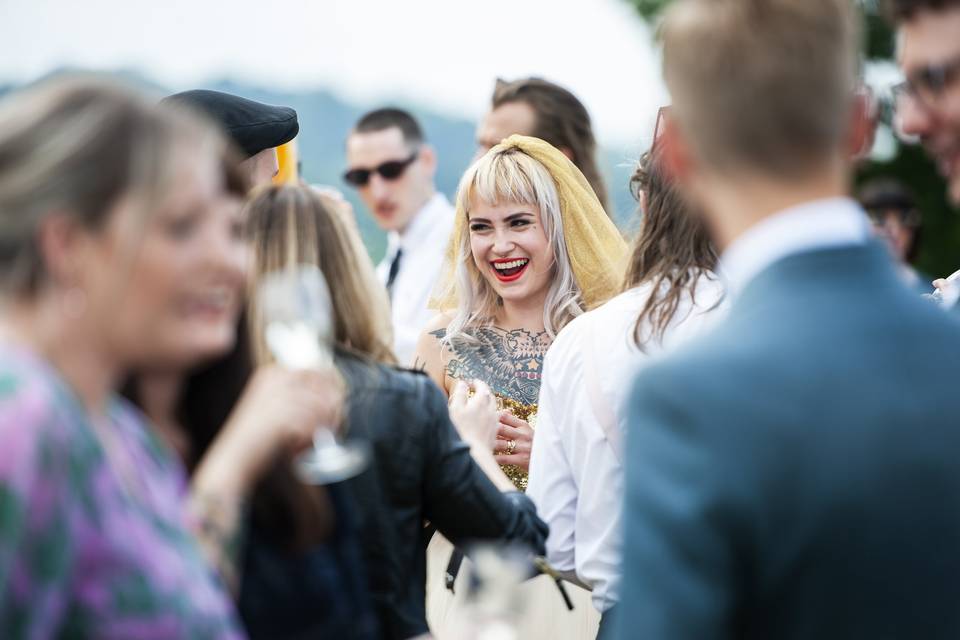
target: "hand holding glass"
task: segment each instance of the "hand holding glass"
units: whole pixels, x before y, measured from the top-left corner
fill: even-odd
[[[326,281],[321,271],[313,265],[299,265],[288,269],[268,274],[259,286],[260,311],[263,317],[264,337],[267,346],[278,363],[288,368],[324,370],[334,368],[333,351],[334,334],[332,301]],[[305,482],[316,484],[334,483],[357,475],[366,467],[369,457],[368,449],[360,443],[339,444],[329,426],[321,426],[315,431],[313,449],[301,455],[296,462],[297,471]]]
[[[956,304],[960,296],[960,269],[946,278],[935,282],[937,286],[934,292],[930,294],[925,294],[925,297],[933,300],[943,307],[948,308]]]

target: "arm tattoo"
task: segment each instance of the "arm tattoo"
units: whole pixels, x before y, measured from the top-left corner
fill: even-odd
[[[483,327],[469,331],[476,342],[461,341],[447,347],[452,356],[446,366],[446,373],[452,378],[467,381],[477,379],[489,385],[495,394],[508,398],[525,405],[536,405],[539,392],[543,357],[552,341],[546,331],[535,334],[523,329],[508,331],[493,327]],[[441,341],[446,335],[445,328],[431,333]]]

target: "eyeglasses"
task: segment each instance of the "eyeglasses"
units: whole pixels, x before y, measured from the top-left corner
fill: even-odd
[[[355,187],[364,187],[369,181],[373,173],[378,173],[384,180],[395,180],[402,176],[406,169],[410,165],[416,160],[419,155],[419,150],[412,153],[409,157],[403,160],[397,160],[385,162],[372,169],[355,168],[349,170],[343,175],[343,179],[349,184]]]
[[[935,109],[943,97],[950,89],[955,87],[960,76],[960,55],[953,59],[942,64],[926,66],[915,71],[908,76],[905,81],[896,85],[892,88],[893,94],[893,106],[895,111],[901,111],[908,100],[926,109]]]
[[[866,213],[872,224],[878,227],[884,227],[891,216],[899,220],[901,224],[909,228],[916,228],[920,226],[921,222],[921,214],[917,209],[910,207],[891,205],[885,206],[869,206],[865,208]]]

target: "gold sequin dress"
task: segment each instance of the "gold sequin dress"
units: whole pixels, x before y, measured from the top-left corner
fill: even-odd
[[[498,410],[507,410],[514,416],[527,422],[534,430],[536,426],[537,407],[536,403],[532,405],[524,404],[512,399],[497,395]],[[527,488],[528,478],[528,473],[518,466],[514,465],[501,465],[501,468],[507,476],[513,483],[519,491],[525,492]]]
[[[473,352],[457,353],[447,366],[447,373],[450,378],[484,381],[495,392],[499,408],[527,422],[535,430],[540,377],[539,373],[549,340],[544,339],[545,334],[532,335],[527,332],[503,332],[498,331],[480,335],[480,344],[473,346]],[[572,584],[564,584],[575,606],[573,612],[567,609],[553,581],[547,576],[539,576],[526,582],[521,588],[526,614],[521,622],[519,637],[525,640],[595,640],[600,615],[592,605],[589,592]],[[427,621],[436,640],[457,640],[463,637],[465,599],[471,566],[469,559],[464,559],[454,585],[454,593],[446,588],[446,573],[454,546],[438,532],[428,546],[426,598]],[[500,467],[519,491],[527,489],[527,472],[517,466],[508,465]],[[496,351],[508,351],[509,359]],[[438,339],[443,337],[443,332],[437,332]]]

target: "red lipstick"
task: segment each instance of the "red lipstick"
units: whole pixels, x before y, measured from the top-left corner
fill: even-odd
[[[495,260],[490,262],[494,274],[497,279],[502,282],[507,283],[515,281],[521,277],[529,264],[529,259],[525,258],[508,258]]]

